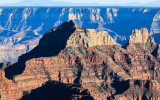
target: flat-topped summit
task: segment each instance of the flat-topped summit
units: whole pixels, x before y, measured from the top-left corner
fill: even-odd
[[[151,43],[155,43],[154,40],[154,39],[149,33],[147,29],[148,28],[141,28],[139,31],[138,29],[132,30],[132,32],[129,38],[129,43],[148,43],[146,42]]]
[[[105,31],[99,32],[98,33],[93,29],[80,29],[82,30],[77,30],[71,35],[67,41],[67,43],[66,47],[72,46],[75,47],[90,47],[98,45],[116,45],[116,43],[112,37],[108,34],[109,33]]]

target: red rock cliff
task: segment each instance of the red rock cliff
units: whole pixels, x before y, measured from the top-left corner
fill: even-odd
[[[94,39],[90,39],[89,37],[94,37],[93,34],[95,33],[85,33],[85,29],[80,28],[71,21],[63,24],[59,27],[48,31],[45,35],[41,40],[38,46],[34,50],[29,53],[25,54],[19,58],[19,62],[13,66],[5,70],[6,76],[13,75],[13,80],[8,83],[9,80],[4,77],[4,71],[1,75],[1,79],[7,80],[3,83],[15,85],[11,86],[15,92],[18,89],[20,92],[17,98],[16,94],[10,93],[13,95],[18,99],[18,98],[23,96],[22,91],[24,92],[31,93],[32,90],[42,87],[48,81],[58,81],[67,84],[71,84],[80,85],[82,89],[80,91],[84,89],[96,100],[104,100],[108,99],[119,100],[156,100],[160,99],[160,88],[159,90],[160,82],[159,45],[153,42],[153,40],[146,29],[143,29],[143,31],[135,32],[130,37],[129,42],[123,48],[116,46],[111,37],[107,35],[100,35],[99,38],[101,42],[97,45]],[[8,72],[18,67],[19,69],[18,65],[22,65],[25,64],[24,69],[20,74],[13,73]],[[137,39],[137,34],[142,35],[138,42],[133,42]],[[4,96],[8,94],[1,94],[1,99],[6,99]],[[65,29],[67,30],[65,36],[63,37]],[[100,36],[106,39],[101,41]],[[44,51],[45,53],[38,56],[38,54],[43,53]],[[74,37],[81,36],[77,38],[69,38]],[[55,55],[55,52],[58,52],[58,55]],[[7,96],[8,98],[12,98],[12,96]],[[89,45],[94,43],[96,45]],[[56,37],[56,40],[52,39]],[[59,49],[55,49],[56,46]],[[93,31],[87,31],[90,32],[95,32]],[[63,42],[64,44],[59,45]],[[58,45],[56,43],[57,41]],[[32,57],[29,56],[32,55]]]

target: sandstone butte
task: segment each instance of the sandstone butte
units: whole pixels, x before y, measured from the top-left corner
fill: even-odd
[[[96,31],[92,29],[84,29],[78,26],[72,21],[65,22],[58,27],[50,30],[40,39],[39,45],[29,52],[19,57],[18,62],[4,69],[0,70],[0,96],[1,100],[20,100],[18,99],[27,100],[51,100],[55,99],[64,100],[108,100],[160,100],[160,53],[159,44],[154,43],[154,38],[149,34],[147,29],[143,28],[139,30],[133,30],[130,36],[127,44],[121,47],[117,46],[116,43],[110,35],[105,31],[96,33]]]

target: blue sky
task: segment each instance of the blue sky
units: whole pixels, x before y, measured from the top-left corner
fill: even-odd
[[[24,0],[0,0],[0,4],[13,3],[17,3],[22,1]]]
[[[148,7],[160,7],[160,0],[0,0],[0,6],[136,6],[143,7],[141,6]]]
[[[73,3],[92,3],[107,4],[123,4],[136,2],[139,3],[147,3],[155,1],[158,1],[156,0],[50,0],[53,1],[59,1]],[[26,1],[29,1],[27,0],[0,0],[0,4],[15,3]],[[34,2],[35,1],[40,1],[38,2],[42,1],[42,0],[30,0]],[[44,1],[46,0],[43,0]]]
[[[74,3],[93,3],[106,4],[123,4],[136,2],[141,3],[146,3],[154,1],[158,1],[156,0],[57,0],[60,1],[64,1]],[[51,0],[53,1],[55,0]]]

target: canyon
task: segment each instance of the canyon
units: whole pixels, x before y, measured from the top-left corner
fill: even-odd
[[[1,100],[36,100],[34,99],[42,100],[45,98],[48,100],[56,99],[67,100],[131,100],[159,100],[160,98],[160,45],[156,43],[154,39],[146,28],[136,29],[132,30],[128,40],[126,44],[121,47],[116,45],[119,44],[111,37],[107,31],[102,31],[97,33],[96,30],[83,28],[79,26],[72,20],[71,20],[61,24],[61,25],[55,28],[48,30],[40,40],[38,45],[33,49],[27,53],[23,54],[18,58],[18,62],[14,63],[6,63],[2,64],[3,69],[0,70],[0,94]]]
[[[7,62],[17,62],[19,56],[30,51],[39,44],[39,40],[49,29],[54,28],[69,20],[73,20],[81,27],[85,28],[94,29],[97,33],[101,31],[107,31],[113,39],[117,42],[119,46],[126,44],[130,35],[131,31],[132,30],[136,29],[140,29],[142,27],[146,27],[151,35],[155,38],[156,43],[160,43],[159,41],[160,35],[159,37],[160,29],[159,21],[160,13],[160,9],[158,8],[144,8],[138,7],[140,8],[132,7],[134,8],[120,7],[122,8],[116,7],[0,7],[0,54],[1,58],[0,59],[0,63]]]

